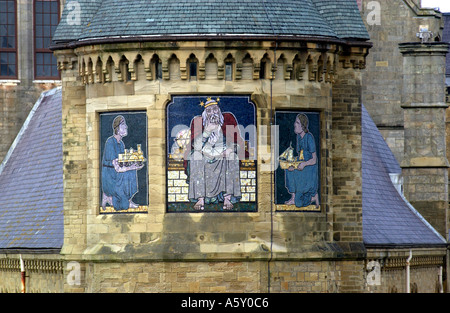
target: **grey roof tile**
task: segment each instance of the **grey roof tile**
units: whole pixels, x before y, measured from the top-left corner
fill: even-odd
[[[384,245],[388,246],[446,244],[445,239],[437,233],[394,187],[390,178],[389,174],[401,174],[401,168],[363,105],[362,112],[362,151],[363,161],[362,165],[363,187],[363,239],[365,244],[374,245]]]
[[[98,0],[94,1],[82,0],[80,4],[82,13],[80,25],[70,25],[74,23],[69,17],[73,15],[73,9],[67,5],[64,10],[61,21],[53,38],[54,42],[62,42],[105,37],[130,36],[193,35],[217,34],[290,35],[329,37],[338,38],[356,38],[368,41],[369,37],[361,18],[356,2],[352,0],[321,1],[317,0],[229,0],[225,2],[216,0],[203,1],[181,0],[136,0],[132,1],[118,0]]]
[[[29,249],[54,248],[58,249],[62,247],[63,239],[63,184],[62,161],[62,102],[60,89],[54,89],[44,94],[36,104],[20,133],[17,140],[0,168],[0,230],[0,249],[24,248]]]

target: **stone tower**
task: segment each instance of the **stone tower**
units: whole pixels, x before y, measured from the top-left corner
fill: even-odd
[[[364,286],[361,185],[361,74],[370,45],[356,2],[342,0],[338,7],[347,18],[344,23],[335,23],[335,1],[275,1],[260,3],[231,1],[224,7],[220,2],[212,1],[205,5],[189,1],[165,2],[105,1],[79,1],[82,7],[79,26],[66,21],[76,12],[67,6],[54,38],[54,50],[62,73],[63,109],[65,239],[62,253],[67,258],[81,263],[86,279],[80,289],[90,291],[342,291],[361,291]],[[201,208],[211,213],[195,212],[187,197],[193,187],[189,183],[182,162],[176,160],[171,146],[174,121],[181,121],[207,102],[210,96],[218,97],[223,110],[229,110],[239,121],[256,128],[257,142],[245,138],[245,156],[253,159],[240,160],[240,202],[234,202],[234,212],[224,212],[220,203],[208,202]],[[138,173],[149,183],[139,184],[139,195],[149,194],[132,209],[116,212],[102,188],[103,155],[103,121],[112,115],[121,113],[127,121],[130,134],[138,122],[129,121],[140,114],[144,116],[141,144],[148,163]],[[285,127],[291,132],[295,118],[300,112],[310,119],[310,131],[316,135],[315,164],[319,168],[316,201],[306,207],[285,204],[281,197],[286,187],[274,183],[277,156],[272,144],[279,141],[274,126]],[[247,100],[238,107],[231,106],[243,96]],[[243,115],[244,106],[254,113]],[[126,7],[128,15],[121,14],[121,7]],[[273,190],[280,190],[279,199]],[[292,117],[288,124],[281,122]]]
[[[446,55],[448,51],[448,43],[430,42],[423,43],[418,42],[400,44],[400,50],[404,58],[404,70],[402,100],[402,107],[404,112],[405,140],[404,159],[401,164],[403,170],[405,195],[414,207],[440,232],[442,236],[446,237],[448,228],[448,161],[446,155],[446,110],[448,106],[445,102],[445,71]]]

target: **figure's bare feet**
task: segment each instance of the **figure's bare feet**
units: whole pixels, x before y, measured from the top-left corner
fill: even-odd
[[[315,195],[315,196],[311,198],[311,202],[315,202],[316,208],[319,208],[320,205],[319,200],[318,194]]]
[[[197,202],[194,206],[194,209],[197,211],[203,211],[204,209],[204,198],[199,198]]]
[[[292,194],[291,195],[291,199],[285,202],[285,205],[295,205],[295,193],[294,193]]]
[[[108,196],[104,193],[103,192],[102,201],[102,207],[104,211],[106,208],[106,204],[110,204],[108,205],[112,206],[112,196]]]
[[[231,202],[231,195],[228,195],[224,197],[224,202],[223,209],[227,211],[231,210],[235,207],[234,206]]]
[[[130,198],[129,203],[129,208],[137,208],[140,206],[137,204],[135,204]]]

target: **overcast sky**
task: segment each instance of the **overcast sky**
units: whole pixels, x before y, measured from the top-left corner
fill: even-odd
[[[450,12],[450,0],[422,0],[422,7],[432,8],[439,7],[441,12]]]

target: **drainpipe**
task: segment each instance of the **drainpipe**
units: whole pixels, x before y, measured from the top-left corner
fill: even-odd
[[[24,264],[24,262],[21,255],[20,254],[20,259],[21,277],[21,282],[22,288],[21,292],[24,293],[26,293],[26,274]]]
[[[410,262],[412,258],[412,250],[410,250],[409,256],[407,260],[406,261],[406,293],[410,293],[411,292],[410,287]]]

